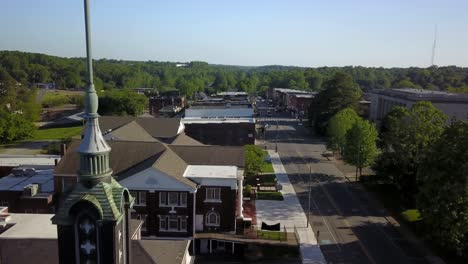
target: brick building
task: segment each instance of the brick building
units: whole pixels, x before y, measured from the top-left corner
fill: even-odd
[[[5,206],[9,208],[9,212],[14,213],[50,213],[54,211],[53,204],[53,169],[38,169],[22,167],[19,167],[12,170],[12,173],[0,179],[0,206]]]
[[[244,159],[244,147],[196,146],[168,145],[157,142],[119,141],[115,140],[108,142],[112,150],[111,154],[110,165],[113,169],[115,179],[123,186],[129,189],[132,195],[136,199],[131,213],[133,218],[143,220],[142,236],[167,237],[193,238],[196,231],[235,232],[236,219],[242,218],[242,186]],[[58,194],[62,193],[75,184],[77,179],[76,173],[78,166],[78,155],[75,150],[79,142],[74,142],[55,170],[55,189]]]

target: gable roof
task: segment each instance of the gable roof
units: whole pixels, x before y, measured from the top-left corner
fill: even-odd
[[[175,137],[182,131],[179,131],[181,124],[181,118],[166,118],[144,117],[136,118],[136,122],[146,130],[151,135],[156,138],[170,138]]]
[[[172,145],[204,145],[204,144],[196,140],[182,132],[182,133],[178,135],[176,139],[170,144]]]
[[[181,264],[188,249],[190,241],[188,240],[131,240],[132,248],[132,260],[134,263],[169,264]]]
[[[108,140],[135,141],[157,142],[158,140],[153,137],[135,121],[131,121],[124,125],[119,127],[104,135],[104,139]]]
[[[244,166],[244,147],[230,146],[185,146],[169,145],[168,147],[170,148],[181,158],[189,165],[220,165],[235,166],[243,168]]]
[[[101,130],[105,134],[124,126],[128,124],[133,121],[135,122],[154,138],[163,139],[176,137],[184,129],[180,118],[169,118],[143,117],[121,116],[100,116],[99,121]]]
[[[165,147],[162,143],[156,142],[121,141],[107,141],[107,142],[111,148],[110,157],[110,166],[113,170],[113,174],[117,175],[130,169],[134,169],[139,164],[153,157],[154,158],[159,156],[164,152]],[[79,140],[75,140],[70,144],[69,149],[66,154],[61,160],[55,168],[54,173],[56,175],[76,175],[79,168],[79,155],[76,150],[80,142]],[[152,163],[145,166],[150,167]]]
[[[196,187],[196,183],[184,177],[183,176],[188,164],[169,148],[166,148],[166,150],[154,164],[153,167],[163,172],[192,187]]]

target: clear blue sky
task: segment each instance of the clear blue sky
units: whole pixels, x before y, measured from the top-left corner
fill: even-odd
[[[337,66],[354,65],[390,67],[429,66],[434,35],[434,26],[438,25],[438,39],[434,64],[468,66],[468,0],[266,0],[165,0],[90,0],[94,57],[137,60],[180,61],[202,60],[210,63],[244,65],[268,65],[272,64],[306,66]],[[73,57],[85,56],[83,0],[1,0],[0,33],[0,50],[17,50],[43,53],[60,56]]]

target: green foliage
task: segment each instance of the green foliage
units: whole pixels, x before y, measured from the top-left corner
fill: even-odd
[[[39,129],[34,132],[32,136],[32,140],[64,140],[76,136],[80,135],[81,132],[83,128],[82,126],[75,126],[73,127],[57,128],[53,128]]]
[[[282,241],[286,240],[286,233],[281,231],[277,231],[261,230],[257,230],[257,236],[259,239],[263,239],[276,240]]]
[[[441,136],[434,143],[430,145],[428,151],[419,167],[418,174],[418,178],[422,184],[417,199],[417,204],[428,231],[426,233],[430,239],[449,251],[461,253],[468,257],[468,148],[468,124],[460,121],[446,128]]]
[[[274,170],[271,162],[266,162],[264,161],[262,165],[261,172],[264,173],[274,173]]]
[[[261,171],[264,161],[264,155],[265,155],[263,151],[260,147],[253,145],[246,145],[245,148],[245,173],[247,177],[253,177],[257,175]]]
[[[327,148],[334,151],[341,151],[342,153],[345,144],[346,134],[348,130],[352,127],[354,123],[361,119],[356,112],[356,111],[351,108],[345,108],[337,113],[329,120],[327,130],[328,141],[327,142]]]
[[[252,186],[248,184],[246,184],[244,188],[244,195],[250,197],[250,196],[252,192]]]
[[[101,59],[94,61],[95,79],[96,90],[106,90],[145,87],[152,87],[160,91],[169,88],[176,88],[184,95],[191,97],[195,91],[212,90],[216,92],[237,89],[253,94],[264,93],[266,87],[282,87],[318,91],[326,89],[329,81],[338,72],[349,74],[356,83],[365,91],[373,89],[383,89],[391,87],[411,87],[440,90],[452,89],[458,91],[464,91],[464,87],[468,86],[468,69],[451,66],[447,67],[413,68],[398,68],[332,67],[309,68],[282,66],[275,65],[258,67],[251,67],[216,65],[211,65],[205,62],[194,61],[189,63],[187,67],[176,67],[176,63],[151,61],[144,62]],[[23,84],[42,82],[54,82],[58,88],[68,89],[75,88],[81,88],[84,84],[86,70],[85,58],[63,58],[41,54],[11,51],[0,51],[0,79],[2,68],[14,80]]]
[[[351,75],[341,72],[337,72],[333,78],[325,82],[323,86],[323,90],[316,95],[310,106],[309,114],[317,133],[321,134],[325,134],[328,122],[331,117],[341,110],[349,107],[350,108],[357,109],[360,98],[361,98],[362,92],[358,85],[353,80]]]
[[[272,192],[260,191],[262,192],[257,192],[257,200],[277,200],[281,201],[285,199],[283,197],[281,193],[282,192]]]
[[[28,120],[23,114],[19,113],[11,113],[5,110],[0,110],[0,142],[2,144],[24,139],[29,137],[34,133],[35,128],[31,120]]]
[[[70,95],[58,93],[46,93],[42,101],[42,107],[47,108],[49,108],[61,106],[67,104],[75,104],[81,107],[84,107],[84,100],[83,95]]]
[[[376,173],[381,176],[388,179],[399,187],[401,193],[409,203],[408,206],[412,206],[414,202],[414,198],[418,191],[418,184],[416,175],[418,168],[425,156],[427,148],[436,141],[443,131],[445,122],[447,118],[441,111],[437,109],[429,102],[418,102],[412,106],[410,110],[400,107],[395,107],[387,116],[384,121],[384,129],[381,133],[381,146],[382,152],[379,156],[373,168]]]
[[[126,90],[113,90],[102,92],[99,96],[99,106],[98,111],[100,115],[130,115],[134,116],[141,115],[147,107],[148,101],[146,96],[139,94]]]
[[[376,144],[377,136],[377,131],[374,125],[366,120],[358,119],[353,125],[347,132],[345,136],[345,142],[343,150],[343,157],[344,161],[352,165],[356,166],[356,168],[360,170],[364,167],[370,166],[374,161],[378,153]]]

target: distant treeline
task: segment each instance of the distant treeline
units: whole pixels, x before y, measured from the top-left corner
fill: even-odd
[[[323,82],[328,80],[337,72],[349,73],[364,92],[373,89],[410,87],[434,90],[445,90],[457,92],[468,92],[468,69],[454,66],[421,68],[397,68],[345,67],[325,67],[313,68],[282,66],[274,65],[270,66],[252,67],[217,65],[211,65],[205,62],[193,61],[179,68],[175,62],[139,61],[130,61],[102,59],[94,61],[95,86],[101,90],[120,88],[152,87],[159,91],[177,88],[183,95],[191,96],[198,91],[212,92],[229,90],[234,88],[243,91],[259,94],[265,91],[269,87],[281,87],[308,90],[321,90]],[[83,87],[85,78],[85,58],[64,58],[42,54],[13,51],[0,51],[0,76],[8,75],[19,83],[25,84],[54,82],[56,87],[66,89]]]

